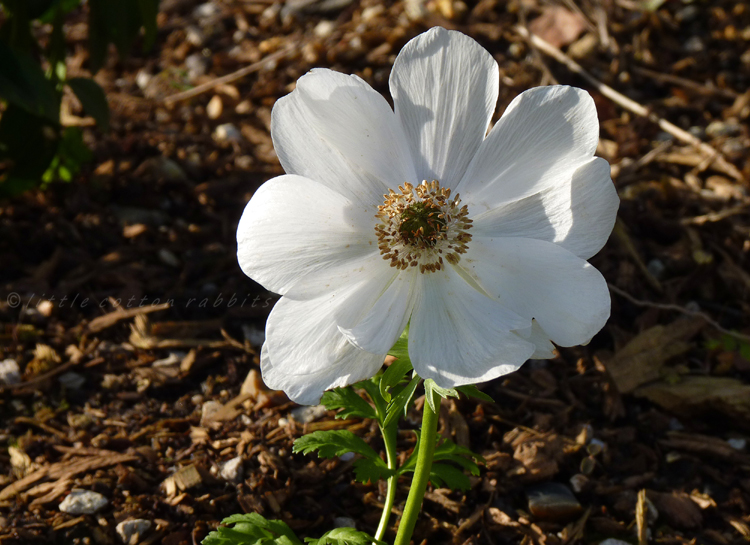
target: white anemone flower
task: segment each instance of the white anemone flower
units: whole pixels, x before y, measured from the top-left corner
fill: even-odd
[[[238,259],[243,271],[270,291],[282,294],[268,319],[260,366],[265,383],[300,403],[315,404],[326,389],[348,385],[374,375],[382,366],[384,358],[409,323],[408,353],[418,374],[444,387],[480,383],[517,370],[528,358],[553,358],[554,345],[571,346],[588,342],[603,326],[610,314],[610,297],[604,277],[586,261],[601,249],[612,230],[619,202],[606,160],[593,157],[600,132],[594,102],[584,90],[566,86],[536,87],[517,96],[488,133],[498,95],[499,69],[491,55],[474,40],[458,32],[435,27],[411,40],[397,56],[389,81],[394,107],[360,78],[318,68],[300,78],[294,91],[274,104],[271,130],[276,153],[286,173],[263,184],[247,205],[237,229]]]

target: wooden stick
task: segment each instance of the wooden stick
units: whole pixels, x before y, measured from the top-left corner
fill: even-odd
[[[210,81],[183,92],[168,96],[163,100],[167,105],[196,96],[212,89],[220,85],[229,83],[235,81],[261,69],[268,63],[280,59],[284,57],[296,49],[295,45],[288,48],[271,53],[261,60],[251,64],[227,75],[216,78]]]
[[[570,70],[582,77],[597,89],[600,93],[627,110],[639,116],[647,118],[658,125],[661,129],[670,134],[680,141],[698,148],[710,163],[715,162],[724,170],[738,181],[744,182],[744,178],[741,172],[732,164],[727,161],[720,152],[691,134],[654,113],[647,108],[599,81],[575,61],[559,49],[541,38],[531,33],[523,27],[516,25],[515,30],[533,46],[563,64]]]

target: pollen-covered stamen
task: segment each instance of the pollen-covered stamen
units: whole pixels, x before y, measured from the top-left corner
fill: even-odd
[[[415,187],[408,182],[398,188],[400,193],[390,190],[384,197],[384,204],[380,206],[377,217],[381,222],[375,227],[378,238],[378,244],[384,259],[389,260],[392,266],[403,270],[412,267],[418,267],[421,273],[432,272],[443,269],[443,259],[455,265],[460,259],[460,255],[466,252],[471,236],[468,232],[473,221],[469,218],[467,205],[461,206],[458,194],[450,200],[450,188],[441,188],[438,181],[424,181]]]

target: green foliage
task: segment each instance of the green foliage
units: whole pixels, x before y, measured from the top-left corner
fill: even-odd
[[[0,29],[0,197],[10,196],[55,180],[69,181],[91,157],[83,142],[79,129],[61,127],[59,114],[64,87],[68,86],[79,99],[85,112],[93,118],[102,131],[109,130],[109,107],[104,92],[94,80],[87,78],[67,78],[65,60],[67,52],[63,30],[64,16],[81,5],[83,0],[0,0],[6,17]],[[135,40],[143,29],[143,43],[148,49],[155,41],[158,0],[89,0],[90,69],[94,74],[105,61],[109,44],[114,42],[121,57],[129,53]],[[37,43],[30,30],[35,21],[52,25],[46,48]],[[43,64],[49,67],[46,71],[42,69]]]
[[[439,437],[439,443],[433,454],[433,463],[430,475],[430,481],[434,486],[443,487],[465,491],[470,488],[470,481],[465,472],[478,477],[480,470],[475,460],[484,463],[483,458],[469,449],[456,444],[451,440],[446,438],[441,441]],[[418,452],[420,447],[419,437],[417,437],[417,444],[412,454],[399,469],[397,473],[401,474],[414,471],[416,466]]]
[[[202,541],[202,545],[264,545],[268,544],[287,545],[302,545],[302,543],[287,524],[279,520],[268,520],[256,513],[233,515],[223,520],[222,525],[217,530],[213,531]]]
[[[377,453],[362,439],[348,430],[331,430],[329,431],[317,431],[306,435],[296,440],[293,445],[293,452],[307,454],[311,452],[317,452],[320,457],[329,458],[340,456],[349,452],[353,452],[370,459],[380,459]]]
[[[310,538],[305,538],[305,542],[311,545],[370,545],[374,543],[377,545],[385,545],[385,542],[377,540],[368,534],[358,531],[353,528],[337,528],[325,533],[320,539]]]
[[[494,403],[494,401],[492,397],[478,389],[475,385],[456,386],[456,390],[461,393],[470,398],[475,398],[485,402]]]
[[[337,388],[333,390],[325,392],[321,399],[321,403],[329,410],[344,409],[335,415],[336,418],[346,419],[350,417],[368,418],[377,419],[377,414],[375,409],[369,404],[351,388]]]
[[[390,401],[387,408],[387,415],[384,424],[387,427],[398,422],[399,418],[405,415],[412,400],[417,387],[421,380],[420,377],[415,375],[411,380],[396,393]]]

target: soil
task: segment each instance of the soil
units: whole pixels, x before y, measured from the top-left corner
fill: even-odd
[[[608,160],[622,201],[617,226],[608,244],[592,261],[611,284],[613,317],[586,347],[564,348],[554,360],[529,362],[518,372],[482,386],[496,403],[463,399],[442,405],[441,433],[485,456],[486,462],[467,493],[430,488],[414,535],[416,544],[598,543],[608,537],[631,542],[739,544],[750,538],[750,215],[748,187],[750,176],[750,9],[744,2],[586,0],[549,4],[539,0],[427,1],[224,1],[162,0],[157,47],[120,62],[115,54],[96,78],[107,91],[113,116],[110,134],[92,128],[73,97],[66,98],[67,123],[82,125],[96,159],[74,180],[0,202],[0,362],[20,369],[16,382],[8,378],[0,398],[0,544],[121,544],[116,525],[131,518],[151,522],[137,543],[197,544],[230,513],[255,512],[285,521],[301,536],[319,536],[348,516],[362,531],[375,532],[384,486],[354,483],[351,461],[291,454],[292,440],[315,429],[350,429],[381,450],[377,427],[368,421],[334,420],[332,412],[316,413],[305,423],[283,394],[266,390],[259,378],[258,358],[266,316],[278,298],[241,274],[235,259],[235,232],[242,208],[262,182],[282,172],[269,137],[270,109],[301,75],[317,65],[358,75],[388,97],[387,80],[395,55],[410,38],[434,25],[460,30],[475,38],[498,59],[502,81],[497,114],[523,89],[555,82],[583,87],[594,96],[602,124],[599,154]],[[650,117],[637,116],[578,73],[531,45],[515,29],[524,25],[574,59],[595,78],[648,110]],[[76,11],[67,26],[69,76],[87,75],[85,12]],[[65,514],[59,506],[74,488],[97,492],[108,501],[96,514]],[[398,439],[404,453],[414,446],[415,412]],[[709,144],[712,155],[694,145],[659,119]],[[215,79],[250,66],[247,75],[222,84]],[[395,512],[402,510],[409,482],[401,481]],[[241,476],[222,465],[240,456]],[[203,84],[209,89],[186,98],[178,94]],[[392,539],[398,516],[393,515],[387,539]]]

